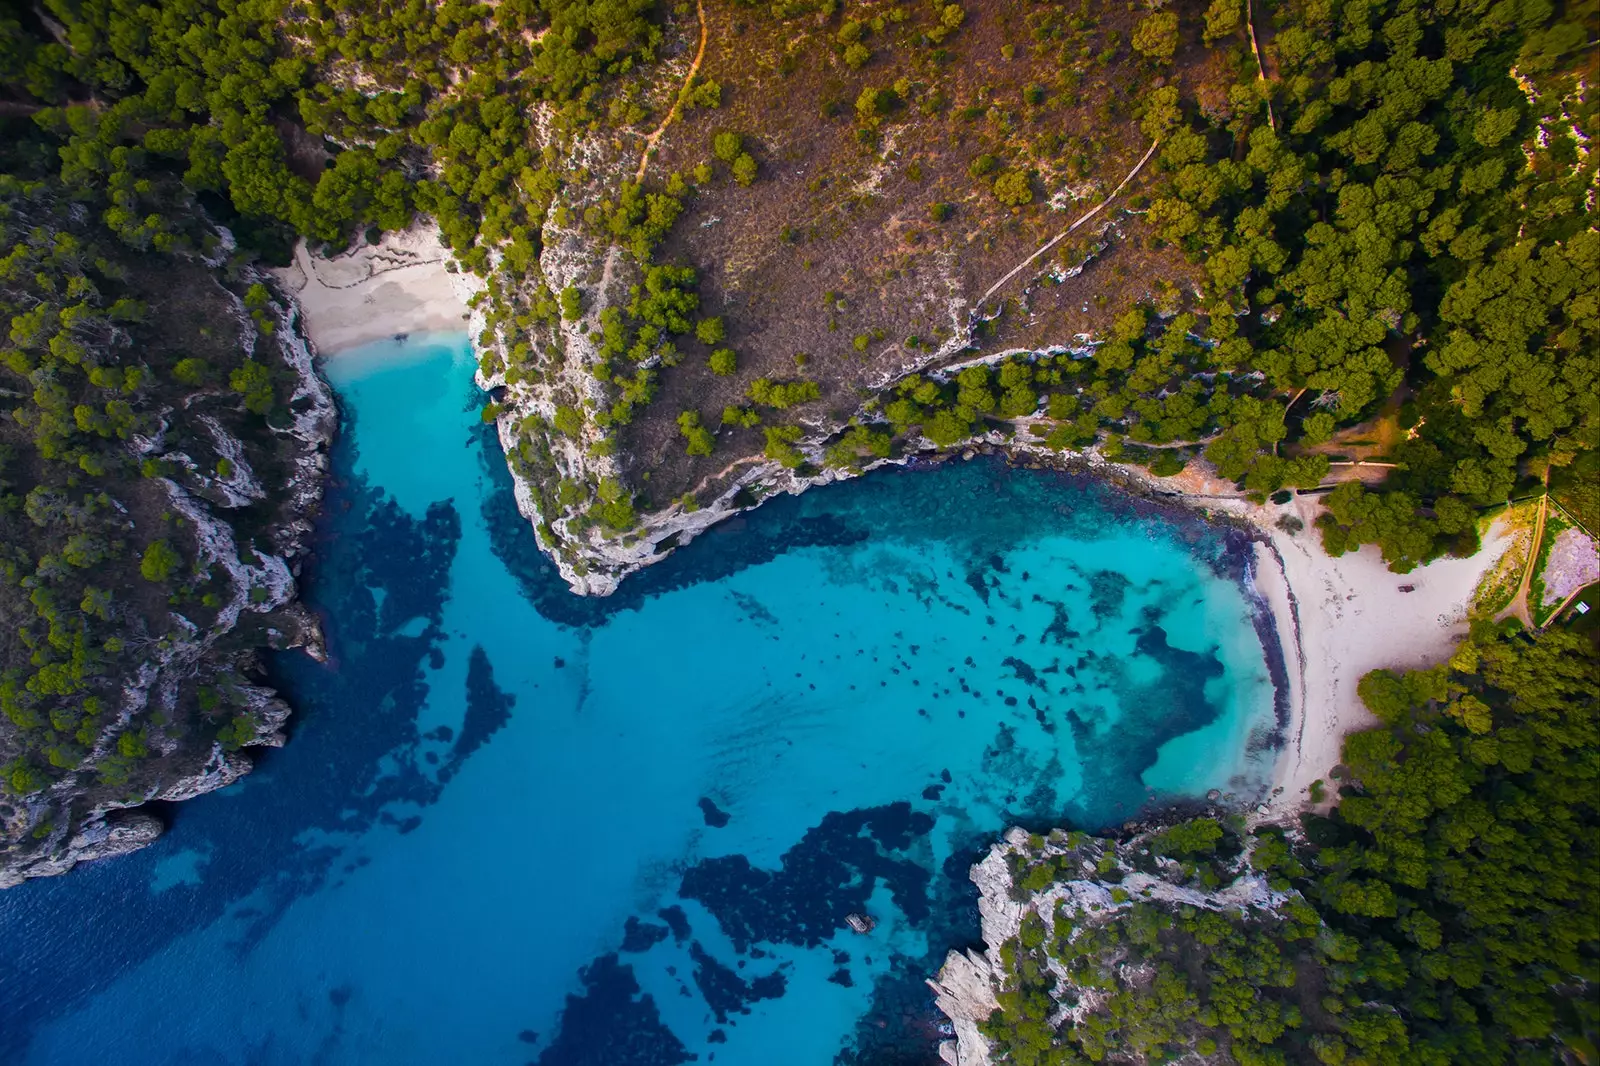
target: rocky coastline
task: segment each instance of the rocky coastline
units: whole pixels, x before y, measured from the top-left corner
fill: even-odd
[[[1000,1006],[998,994],[1006,988],[1008,971],[1001,950],[1019,936],[1025,918],[1033,914],[1043,921],[1047,936],[1055,936],[1057,921],[1069,921],[1075,931],[1103,924],[1141,901],[1219,911],[1275,911],[1299,895],[1270,888],[1267,878],[1241,862],[1234,879],[1216,890],[1202,890],[1182,884],[1174,862],[1154,863],[1156,873],[1148,872],[1154,830],[1144,830],[1120,842],[1057,829],[1042,837],[1013,826],[970,871],[971,880],[977,888],[983,949],[951,950],[937,976],[927,980],[938,1010],[949,1019],[955,1038],[940,1043],[940,1059],[949,1066],[990,1066],[995,1051],[980,1027]],[[1056,983],[1051,998],[1061,1006],[1056,1021],[1078,1020],[1096,1007],[1103,993],[1076,985],[1070,975],[1052,960],[1050,972]],[[1054,880],[1033,891],[1018,883],[1017,871],[1040,861],[1094,875]]]
[[[0,888],[13,887],[31,878],[64,874],[80,863],[127,854],[158,839],[165,824],[143,804],[179,802],[229,785],[252,769],[248,748],[282,746],[290,707],[272,688],[246,680],[256,674],[259,650],[300,647],[320,660],[324,641],[314,616],[297,599],[296,578],[312,532],[338,419],[332,392],[319,375],[293,299],[281,299],[267,308],[274,328],[265,335],[237,295],[226,289],[242,350],[271,365],[289,386],[286,424],[271,424],[268,444],[247,444],[211,409],[210,413],[170,407],[158,415],[156,432],[129,440],[135,459],[159,459],[171,474],[158,479],[173,512],[192,529],[200,567],[227,579],[227,596],[204,626],[172,610],[173,631],[153,643],[145,663],[122,685],[116,713],[81,766],[31,797],[0,852]],[[229,744],[196,738],[181,729],[153,731],[151,758],[120,788],[95,779],[97,760],[109,754],[115,734],[156,712],[175,724],[183,721],[182,705],[200,683],[225,687],[236,720],[249,719],[252,733]],[[246,539],[230,513],[265,500],[274,501],[268,516]],[[228,463],[219,474],[184,452],[197,438]],[[284,472],[270,495],[254,471],[263,464]],[[246,270],[243,283],[268,282],[266,275]],[[224,252],[233,243],[222,230]]]

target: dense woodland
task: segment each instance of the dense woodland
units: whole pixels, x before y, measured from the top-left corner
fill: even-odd
[[[1279,9],[1272,22],[1276,79],[1264,84],[1244,62],[1226,105],[1198,105],[1173,84],[1151,91],[1142,129],[1161,144],[1162,178],[1148,205],[1150,223],[1204,267],[1205,282],[1192,300],[1128,310],[1091,354],[1026,359],[901,382],[881,411],[898,432],[916,423],[935,444],[951,445],[995,420],[1034,414],[1041,391],[1048,421],[1034,430],[1054,447],[1089,446],[1170,475],[1195,454],[1253,493],[1319,486],[1329,474],[1327,442],[1342,428],[1389,410],[1405,433],[1390,457],[1398,467],[1377,492],[1352,481],[1328,496],[1323,543],[1334,553],[1375,542],[1397,571],[1447,552],[1475,550],[1477,518],[1548,468],[1591,467],[1600,429],[1600,235],[1595,228],[1596,160],[1582,145],[1596,102],[1577,87],[1577,72],[1593,62],[1593,5],[1572,5],[1559,20],[1548,4],[1459,4],[1296,4]],[[1243,4],[1217,0],[1205,11],[1207,40],[1219,45],[1240,38]]]
[[[1204,280],[1190,295],[1169,287],[1124,313],[1093,351],[1018,358],[951,377],[914,374],[864,406],[851,433],[804,450],[797,420],[820,395],[799,354],[791,380],[756,377],[717,423],[698,410],[674,415],[689,453],[707,456],[737,429],[761,426],[768,457],[805,473],[820,464],[854,468],[880,457],[882,435],[946,446],[993,428],[1064,449],[1090,446],[1169,475],[1197,455],[1253,493],[1325,485],[1341,428],[1379,416],[1398,422],[1397,470],[1378,491],[1350,484],[1329,496],[1323,537],[1332,552],[1376,542],[1397,570],[1476,544],[1476,519],[1546,472],[1593,467],[1600,318],[1600,236],[1594,228],[1596,159],[1583,147],[1596,104],[1577,79],[1593,58],[1593,3],[1295,3],[1257,13],[1273,75],[1257,72],[1243,3],[1218,0],[1203,11],[1157,7],[1128,34],[1096,32],[1091,5],[1041,5],[1030,47],[1060,46],[1063,92],[1070,94],[1084,49],[1129,53],[1157,88],[1141,95],[1140,129],[1161,145],[1153,184],[1133,202],[1155,232],[1198,264]],[[165,250],[181,244],[183,197],[196,194],[251,247],[278,256],[295,232],[338,247],[360,232],[404,226],[420,211],[436,219],[462,266],[488,278],[484,366],[511,386],[553,381],[572,368],[556,325],[592,314],[598,354],[580,373],[604,383],[605,403],[574,390],[549,413],[518,421],[511,460],[532,485],[544,516],[624,534],[646,509],[674,502],[638,496],[640,484],[575,482],[551,451],[564,438],[601,457],[687,356],[719,378],[741,373],[721,319],[699,316],[695,264],[658,262],[656,251],[699,186],[760,179],[740,132],[723,130],[696,171],[606,185],[565,158],[561,147],[654,118],[641,100],[664,13],[644,2],[551,3],[66,5],[14,12],[4,62],[11,124],[57,149],[60,186],[106,196],[101,221],[131,248]],[[863,21],[832,2],[751,7],[749,15],[835,35],[846,65],[902,23],[935,52],[960,39],[961,7],[896,8]],[[575,287],[551,292],[538,266],[546,231],[583,233],[624,253],[639,278],[627,302],[593,309]],[[918,108],[947,106],[914,85],[864,89],[855,109],[864,145]],[[971,171],[1014,210],[1039,210],[1026,173],[981,155]],[[1198,52],[1235,80],[1192,97],[1174,58]],[[702,75],[673,101],[676,109],[717,106],[721,89]]]
[[[1009,983],[985,1028],[1008,1063],[1062,1066],[1087,1062],[1206,1061],[1270,1063],[1462,1064],[1592,1061],[1600,1034],[1600,887],[1593,873],[1600,858],[1600,663],[1590,642],[1562,630],[1536,636],[1484,628],[1462,645],[1447,664],[1402,675],[1379,671],[1363,679],[1361,694],[1383,725],[1346,738],[1338,804],[1288,838],[1278,827],[1247,834],[1240,823],[1202,819],[1176,825],[1156,837],[1136,861],[1197,889],[1215,888],[1242,872],[1263,874],[1289,901],[1275,908],[1215,911],[1129,897],[1110,920],[1055,920],[1053,931],[1035,914],[1001,951]],[[1121,878],[1118,865],[1055,860],[1019,864],[1015,878],[1023,898],[1067,877]],[[1054,999],[1085,1008],[1081,1020],[1051,1025]],[[1049,959],[1071,977],[1071,995],[1058,990]]]

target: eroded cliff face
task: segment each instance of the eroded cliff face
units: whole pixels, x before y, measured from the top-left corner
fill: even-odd
[[[212,273],[203,296],[224,319],[210,327],[234,329],[238,351],[271,372],[280,401],[266,419],[246,411],[238,393],[224,386],[194,389],[147,413],[148,434],[133,434],[126,443],[131,458],[150,475],[126,494],[113,485],[108,496],[127,517],[129,532],[151,504],[130,494],[154,483],[167,510],[162,518],[186,560],[193,559],[192,585],[205,594],[172,599],[163,628],[126,620],[125,640],[143,654],[139,665],[119,681],[111,710],[83,758],[46,788],[11,801],[0,838],[0,887],[66,872],[80,862],[125,854],[155,840],[164,828],[159,818],[137,807],[149,801],[181,801],[228,785],[250,770],[249,747],[282,745],[290,706],[258,682],[260,650],[299,647],[320,658],[323,640],[313,617],[297,601],[296,577],[310,536],[338,420],[334,402],[298,326],[298,309],[286,300],[248,310],[236,291],[267,279],[247,270],[228,287]],[[134,734],[145,751],[130,759],[121,738]]]
[[[1270,914],[1299,897],[1297,892],[1273,890],[1266,876],[1250,869],[1247,854],[1232,864],[1230,881],[1212,890],[1194,886],[1176,861],[1151,855],[1155,832],[1142,833],[1123,843],[1058,829],[1042,837],[1014,827],[970,871],[977,890],[984,950],[951,951],[936,978],[927,980],[939,1008],[950,1020],[956,1037],[941,1044],[940,1057],[951,1066],[986,1066],[996,1060],[996,1048],[981,1027],[1001,1006],[1001,994],[1016,987],[1016,953],[1025,920],[1041,921],[1046,942],[1063,935],[1071,940],[1116,920],[1138,904],[1149,903],[1235,914],[1250,912]],[[1054,957],[1048,960],[1054,1026],[1079,1022],[1102,1005],[1107,994],[1100,987],[1078,980]]]

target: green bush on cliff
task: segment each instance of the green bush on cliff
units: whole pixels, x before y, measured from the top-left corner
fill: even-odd
[[[164,584],[169,580],[174,572],[182,563],[182,558],[167,540],[159,539],[150,543],[143,554],[140,565],[140,572],[146,581]]]

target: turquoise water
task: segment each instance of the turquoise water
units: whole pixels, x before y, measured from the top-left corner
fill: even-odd
[[[1092,483],[987,461],[884,473],[766,506],[706,535],[602,602],[565,594],[513,507],[497,447],[479,424],[466,339],[439,335],[373,345],[327,365],[347,415],[307,595],[324,615],[331,656],[325,667],[292,653],[271,668],[299,709],[292,741],[238,786],[173,809],[171,832],[147,851],[0,894],[0,1061],[35,1064],[302,1063],[774,1064],[927,1063],[937,1035],[922,977],[977,931],[967,865],[1006,824],[1119,825],[1151,800],[1260,788],[1273,758],[1274,692],[1253,606],[1239,582],[1244,547],[1190,519],[1162,514]],[[865,937],[844,925],[854,911],[878,921]]]

